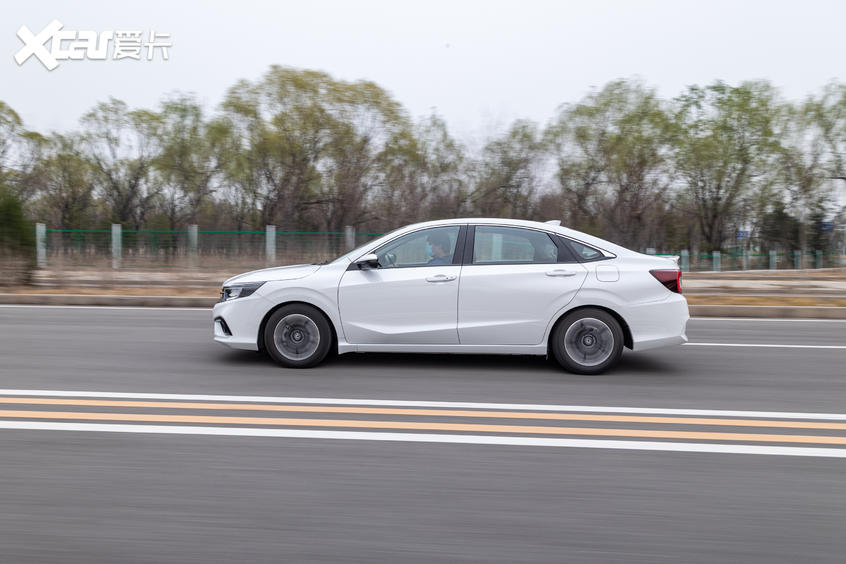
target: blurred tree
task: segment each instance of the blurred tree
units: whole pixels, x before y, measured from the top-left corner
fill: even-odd
[[[779,179],[799,221],[798,245],[803,254],[808,250],[808,232],[813,222],[813,213],[823,208],[828,195],[829,183],[825,181],[832,172],[827,170],[824,162],[826,147],[825,133],[820,126],[819,115],[821,102],[812,99],[799,106],[785,106],[781,114],[783,124],[780,133],[781,143],[778,162]]]
[[[443,119],[436,115],[432,115],[422,121],[412,130],[404,128],[391,137],[378,163],[381,177],[375,198],[379,216],[377,229],[390,229],[417,221],[447,217],[455,217],[466,213],[467,186],[465,166],[466,162],[465,149],[452,138]]]
[[[18,114],[4,102],[0,101],[0,182],[4,179],[9,167],[9,162],[13,148],[18,141],[22,131],[22,122]]]
[[[761,220],[760,235],[763,242],[763,250],[778,250],[789,252],[798,248],[800,225],[800,221],[788,213],[784,201],[775,201],[772,206],[772,210],[764,214]]]
[[[186,223],[197,223],[201,208],[213,195],[215,178],[222,169],[221,159],[225,158],[226,153],[223,149],[228,131],[227,125],[220,120],[205,121],[201,104],[192,95],[178,95],[162,102],[160,113],[161,124],[157,131],[160,149],[153,163],[154,170],[159,174],[162,187],[160,199],[169,229],[174,230]]]
[[[427,161],[421,142],[406,128],[393,135],[386,146],[386,150],[380,155],[378,165],[381,176],[372,198],[373,209],[376,215],[371,223],[379,223],[380,228],[388,230],[425,218],[432,198],[427,185]]]
[[[833,179],[846,182],[846,85],[833,83],[826,86],[820,98],[811,100],[808,105],[808,112],[815,123],[819,127],[827,150],[826,163],[829,176]]]
[[[111,213],[110,221],[139,229],[143,226],[148,215],[152,210],[161,188],[151,181],[151,166],[160,153],[158,141],[161,137],[162,120],[160,115],[146,110],[129,110],[124,102],[111,98],[108,102],[100,103],[81,119],[86,130],[83,138],[86,154],[93,164],[98,192]]]
[[[450,135],[445,121],[440,116],[432,115],[420,122],[415,129],[415,137],[419,142],[425,162],[425,189],[428,199],[427,214],[417,219],[435,219],[457,217],[468,214],[469,187],[468,182],[468,158],[466,148]]]
[[[752,229],[754,240],[765,248],[808,248],[832,241],[822,225],[834,215],[828,196],[831,186],[846,186],[846,86],[833,83],[801,105],[782,105],[774,88],[765,82],[692,86],[672,101],[664,101],[639,81],[618,80],[561,109],[541,135],[535,123],[519,119],[478,147],[469,149],[452,138],[443,119],[434,115],[413,122],[391,94],[370,81],[339,81],[326,73],[273,66],[256,82],[240,81],[228,91],[221,111],[209,116],[195,96],[176,93],[163,101],[158,112],[134,110],[111,98],[84,116],[80,134],[59,135],[25,131],[18,114],[0,102],[0,181],[29,215],[57,227],[84,227],[119,221],[129,227],[181,228],[190,221],[210,230],[262,230],[265,224],[276,224],[281,230],[338,231],[350,223],[362,231],[381,231],[420,220],[471,215],[512,216],[538,219],[562,218],[567,225],[637,248],[708,250],[740,244],[733,231]]]
[[[87,228],[97,223],[93,195],[96,180],[94,167],[82,152],[80,140],[75,136],[64,136],[56,134],[45,141],[42,156],[30,176],[31,182],[37,187],[38,199],[32,204],[37,217],[54,228],[71,229]]]
[[[662,237],[661,224],[656,221],[656,212],[666,204],[671,175],[669,169],[671,120],[656,93],[637,82],[619,80],[606,85],[603,89],[588,96],[580,103],[562,108],[557,118],[545,133],[558,162],[558,180],[569,214],[568,220],[575,228],[601,232],[604,236],[636,248],[657,245]]]
[[[262,223],[281,225],[283,231],[301,227],[308,222],[324,229],[338,231],[345,225],[363,223],[371,214],[365,204],[378,179],[376,167],[389,142],[411,126],[401,106],[376,84],[366,81],[352,83],[335,80],[326,73],[292,69],[275,66],[256,84],[242,81],[229,91],[224,106],[241,154],[228,162],[228,176],[248,191],[260,210]]]
[[[677,109],[675,117],[677,129],[674,165],[690,198],[703,239],[709,249],[720,249],[724,241],[740,200],[760,177],[772,172],[779,145],[773,127],[778,108],[775,89],[766,82],[746,82],[735,88],[719,81],[707,87],[690,86],[685,93],[676,99]]]
[[[217,228],[233,229],[239,231],[264,226],[259,217],[261,213],[257,200],[261,182],[260,178],[261,172],[254,160],[254,154],[249,149],[249,145],[237,128],[235,121],[228,115],[216,119],[216,130],[220,136],[220,141],[216,148],[221,169],[221,182],[216,193],[217,198],[215,215]]]
[[[837,241],[835,232],[832,230],[826,230],[825,225],[830,216],[826,207],[820,203],[818,203],[809,210],[807,225],[805,226],[806,234],[806,245],[804,248],[810,251],[829,251],[835,248]],[[806,264],[806,268],[810,265]]]
[[[271,224],[280,225],[283,231],[296,229],[300,226],[306,203],[314,197],[320,180],[318,161],[330,141],[331,118],[325,106],[332,80],[326,73],[312,71],[300,71],[274,66],[258,84],[242,80],[228,92],[223,107],[232,126],[233,141],[228,145],[237,149],[237,157],[228,161],[228,177],[242,189],[258,209],[260,225]]]
[[[34,265],[34,229],[32,224],[26,219],[21,201],[7,188],[0,184],[0,285],[27,283]]]
[[[0,174],[5,180],[7,188],[13,191],[16,196],[23,203],[25,211],[32,213],[30,204],[38,195],[40,184],[40,178],[41,162],[44,157],[45,150],[48,145],[48,139],[39,133],[31,131],[20,131],[14,148],[15,162],[5,170],[5,174]]]
[[[544,156],[542,140],[535,124],[526,120],[518,120],[500,137],[492,140],[484,147],[470,200],[473,212],[485,217],[512,217],[525,218],[530,215],[532,208],[532,199],[539,187],[538,182],[542,160]]]
[[[331,117],[329,121],[329,141],[319,167],[323,172],[314,204],[314,210],[326,230],[339,231],[346,225],[358,225],[376,217],[378,212],[368,205],[370,195],[378,185],[382,176],[379,167],[383,155],[391,149],[391,144],[411,135],[410,124],[402,108],[388,93],[372,82],[345,83],[338,81],[332,81],[325,104],[326,111]]]
[[[45,137],[37,133],[26,131],[18,114],[6,104],[0,101],[0,187],[4,187],[15,195],[20,201],[26,212],[28,202],[35,196],[36,190],[34,183],[33,173],[40,159]]]

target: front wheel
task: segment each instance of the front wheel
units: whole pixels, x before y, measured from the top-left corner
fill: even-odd
[[[623,340],[623,332],[618,321],[609,313],[599,309],[587,308],[572,312],[564,317],[555,328],[550,345],[554,356],[561,366],[569,371],[580,374],[599,374],[617,362],[622,354]]]
[[[264,336],[265,347],[270,356],[280,365],[292,368],[307,368],[319,364],[327,355],[331,346],[332,338],[329,322],[323,314],[315,308],[304,304],[291,304],[280,308],[271,315],[265,327]]]

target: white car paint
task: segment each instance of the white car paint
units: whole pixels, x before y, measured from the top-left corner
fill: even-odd
[[[576,308],[593,306],[611,310],[622,319],[631,337],[631,348],[635,351],[686,342],[687,304],[683,296],[669,291],[650,274],[650,269],[678,269],[674,260],[641,254],[604,240],[564,227],[534,221],[474,218],[433,221],[403,227],[354,250],[325,265],[303,265],[257,270],[225,280],[224,287],[246,282],[266,282],[251,295],[217,303],[212,317],[224,320],[232,334],[228,336],[216,322],[214,340],[234,348],[259,350],[261,323],[278,305],[297,301],[312,305],[325,312],[337,337],[337,352],[393,352],[547,354],[549,337],[557,319]],[[358,270],[355,261],[401,236],[428,228],[459,225],[516,227],[539,231],[590,245],[603,253],[602,261],[541,264],[474,264]]]
[[[360,344],[415,344],[454,345],[459,343],[456,321],[460,266],[354,270],[345,271],[339,284],[338,301],[341,314],[343,332],[348,342]]]
[[[461,343],[471,345],[542,345],[551,316],[565,308],[577,294],[586,278],[587,270],[581,263],[565,264],[485,265],[469,265],[462,268],[458,305],[458,335]]]

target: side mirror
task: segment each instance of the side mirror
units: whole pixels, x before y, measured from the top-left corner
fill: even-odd
[[[359,269],[371,269],[379,267],[379,259],[377,255],[373,253],[369,253],[361,257],[357,260],[355,262]]]

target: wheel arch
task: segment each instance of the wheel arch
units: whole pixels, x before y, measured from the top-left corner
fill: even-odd
[[[277,304],[268,310],[263,317],[260,323],[257,338],[258,351],[266,351],[264,340],[264,334],[267,323],[269,319],[276,311],[285,306],[292,305],[303,305],[311,307],[319,311],[324,317],[329,325],[331,332],[332,343],[330,347],[330,353],[337,352],[338,346],[338,341],[337,330],[331,317],[327,314],[325,310],[316,304],[301,300],[291,300]]]
[[[622,316],[617,311],[605,306],[589,304],[585,304],[566,310],[560,314],[551,327],[547,340],[547,351],[549,352],[553,336],[558,325],[566,316],[576,311],[587,309],[598,309],[606,312],[616,319],[620,325],[624,336],[624,346],[631,350],[633,347],[633,339],[631,331],[628,324]]]

